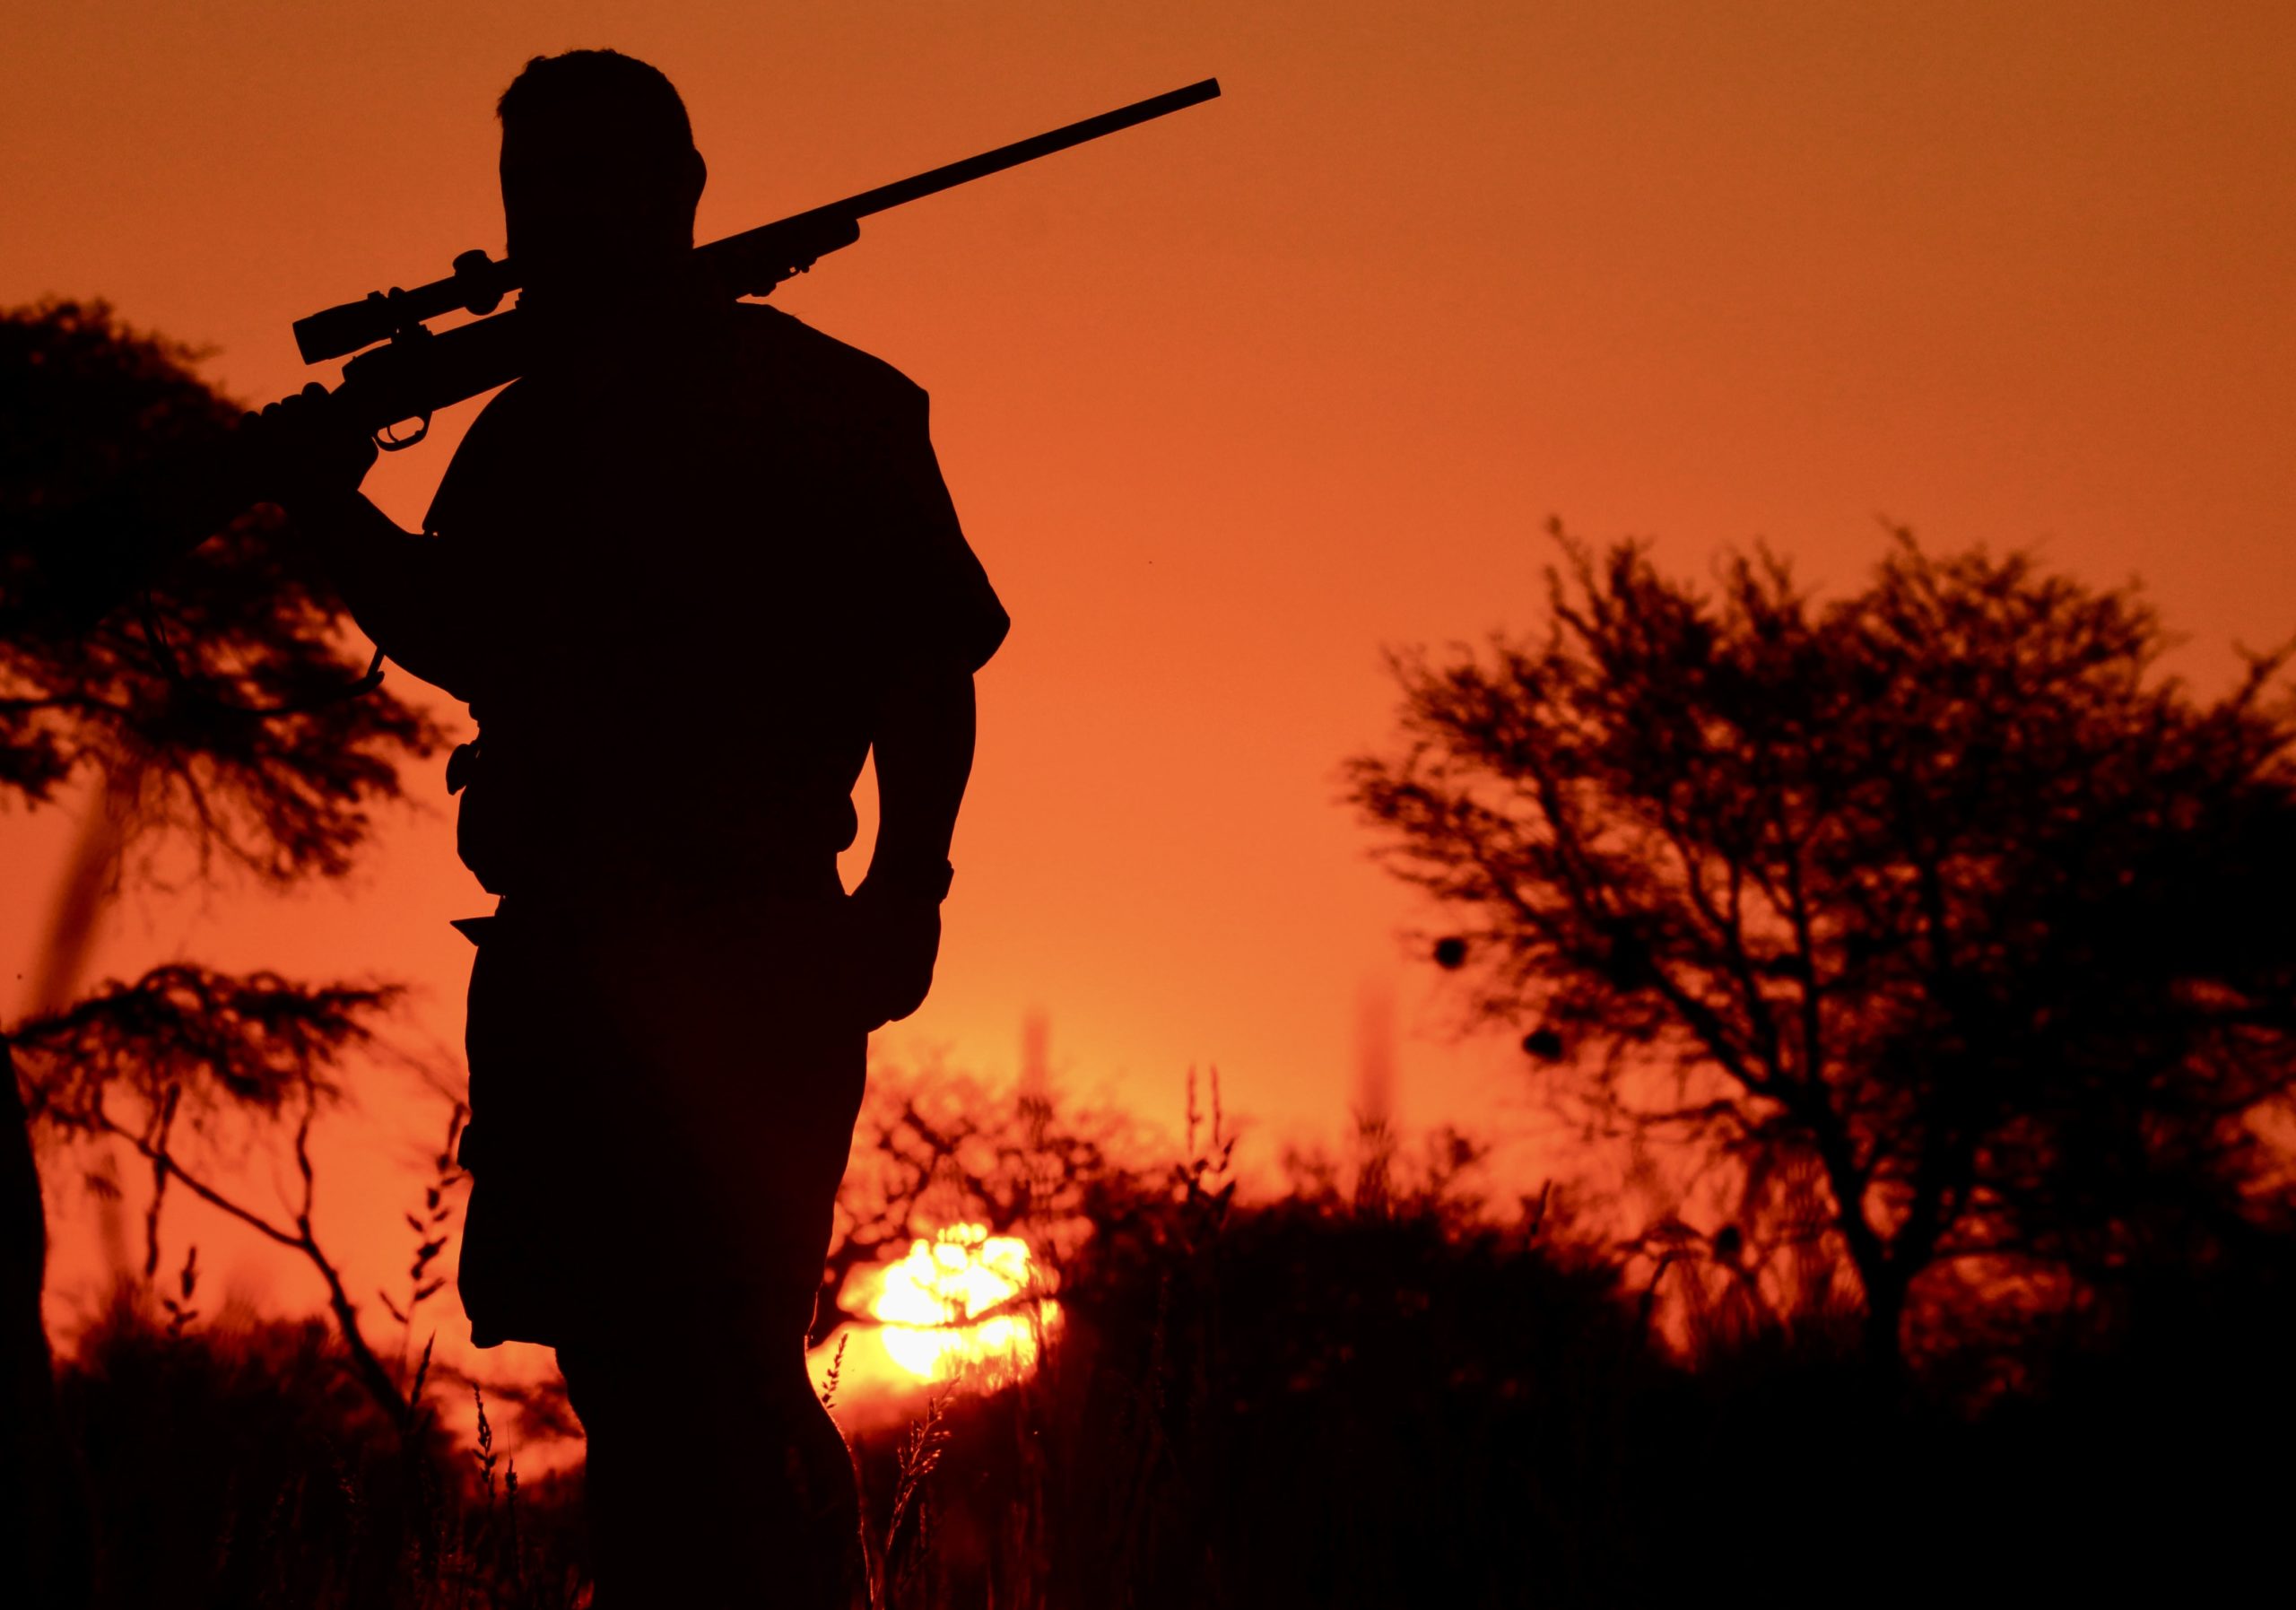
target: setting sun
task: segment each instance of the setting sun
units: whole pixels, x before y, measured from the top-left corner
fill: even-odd
[[[1058,1321],[1057,1303],[1028,1295],[1043,1284],[1024,1240],[989,1234],[986,1225],[967,1223],[943,1229],[934,1241],[916,1240],[906,1257],[883,1270],[883,1287],[867,1309],[883,1324],[882,1339],[889,1357],[920,1380],[947,1379],[978,1367],[996,1374],[1024,1372],[1036,1362],[1039,1327],[1048,1331]]]

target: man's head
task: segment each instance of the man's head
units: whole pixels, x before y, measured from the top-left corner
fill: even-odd
[[[531,60],[503,93],[497,107],[503,131],[500,168],[509,252],[529,287],[585,286],[657,274],[691,247],[694,211],[707,176],[681,97],[657,68],[614,51],[583,49]]]

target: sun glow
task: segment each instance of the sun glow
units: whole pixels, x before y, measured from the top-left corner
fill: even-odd
[[[986,1226],[969,1223],[943,1229],[932,1241],[916,1240],[906,1257],[882,1270],[883,1284],[867,1310],[880,1323],[885,1353],[920,1380],[946,1380],[962,1374],[1020,1375],[1037,1362],[1039,1336],[1057,1324],[1058,1305],[1039,1293],[1044,1285],[1026,1242],[1018,1237],[990,1235]]]

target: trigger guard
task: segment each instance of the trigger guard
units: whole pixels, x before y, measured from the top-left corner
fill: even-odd
[[[372,439],[378,449],[386,452],[401,451],[417,445],[427,436],[431,422],[431,415],[427,413],[421,415],[413,433],[402,437],[393,436],[388,426],[376,432]]]

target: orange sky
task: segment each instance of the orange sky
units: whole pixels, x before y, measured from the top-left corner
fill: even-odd
[[[0,22],[0,300],[104,295],[132,322],[213,347],[212,376],[251,399],[300,385],[290,320],[378,285],[432,278],[465,247],[500,248],[491,100],[530,53],[607,43],[655,61],[683,88],[712,173],[700,231],[711,237],[1212,74],[1225,100],[870,222],[861,241],[778,299],[793,312],[900,365],[934,393],[936,440],[961,512],[1016,626],[981,682],[982,737],[935,999],[879,1050],[1009,1073],[1028,1009],[1050,1013],[1056,1070],[1177,1127],[1185,1067],[1216,1061],[1231,1105],[1279,1129],[1330,1126],[1352,1099],[1362,1003],[1393,992],[1402,1116],[1518,1127],[1522,1089],[1505,1044],[1448,1042],[1443,998],[1394,937],[1413,913],[1336,800],[1336,763],[1389,727],[1379,647],[1531,623],[1548,514],[1592,536],[1654,534],[1673,565],[1765,535],[1822,580],[1850,582],[1881,551],[1880,513],[1944,544],[2027,544],[2097,582],[2144,576],[2205,679],[2296,623],[2296,7],[2281,4],[686,4],[121,5],[13,6]],[[241,891],[120,913],[101,960],[121,972],[168,956],[412,978],[427,991],[413,1032],[453,1043],[468,951],[445,921],[483,907],[454,857],[443,783],[425,775],[352,885],[283,902]],[[0,963],[24,973],[70,823],[52,813],[0,819]],[[340,1162],[324,1208],[379,1281],[400,1261],[394,1141]],[[370,478],[378,502],[412,525],[471,409]],[[385,1092],[376,1132],[430,1142],[433,1113]]]

